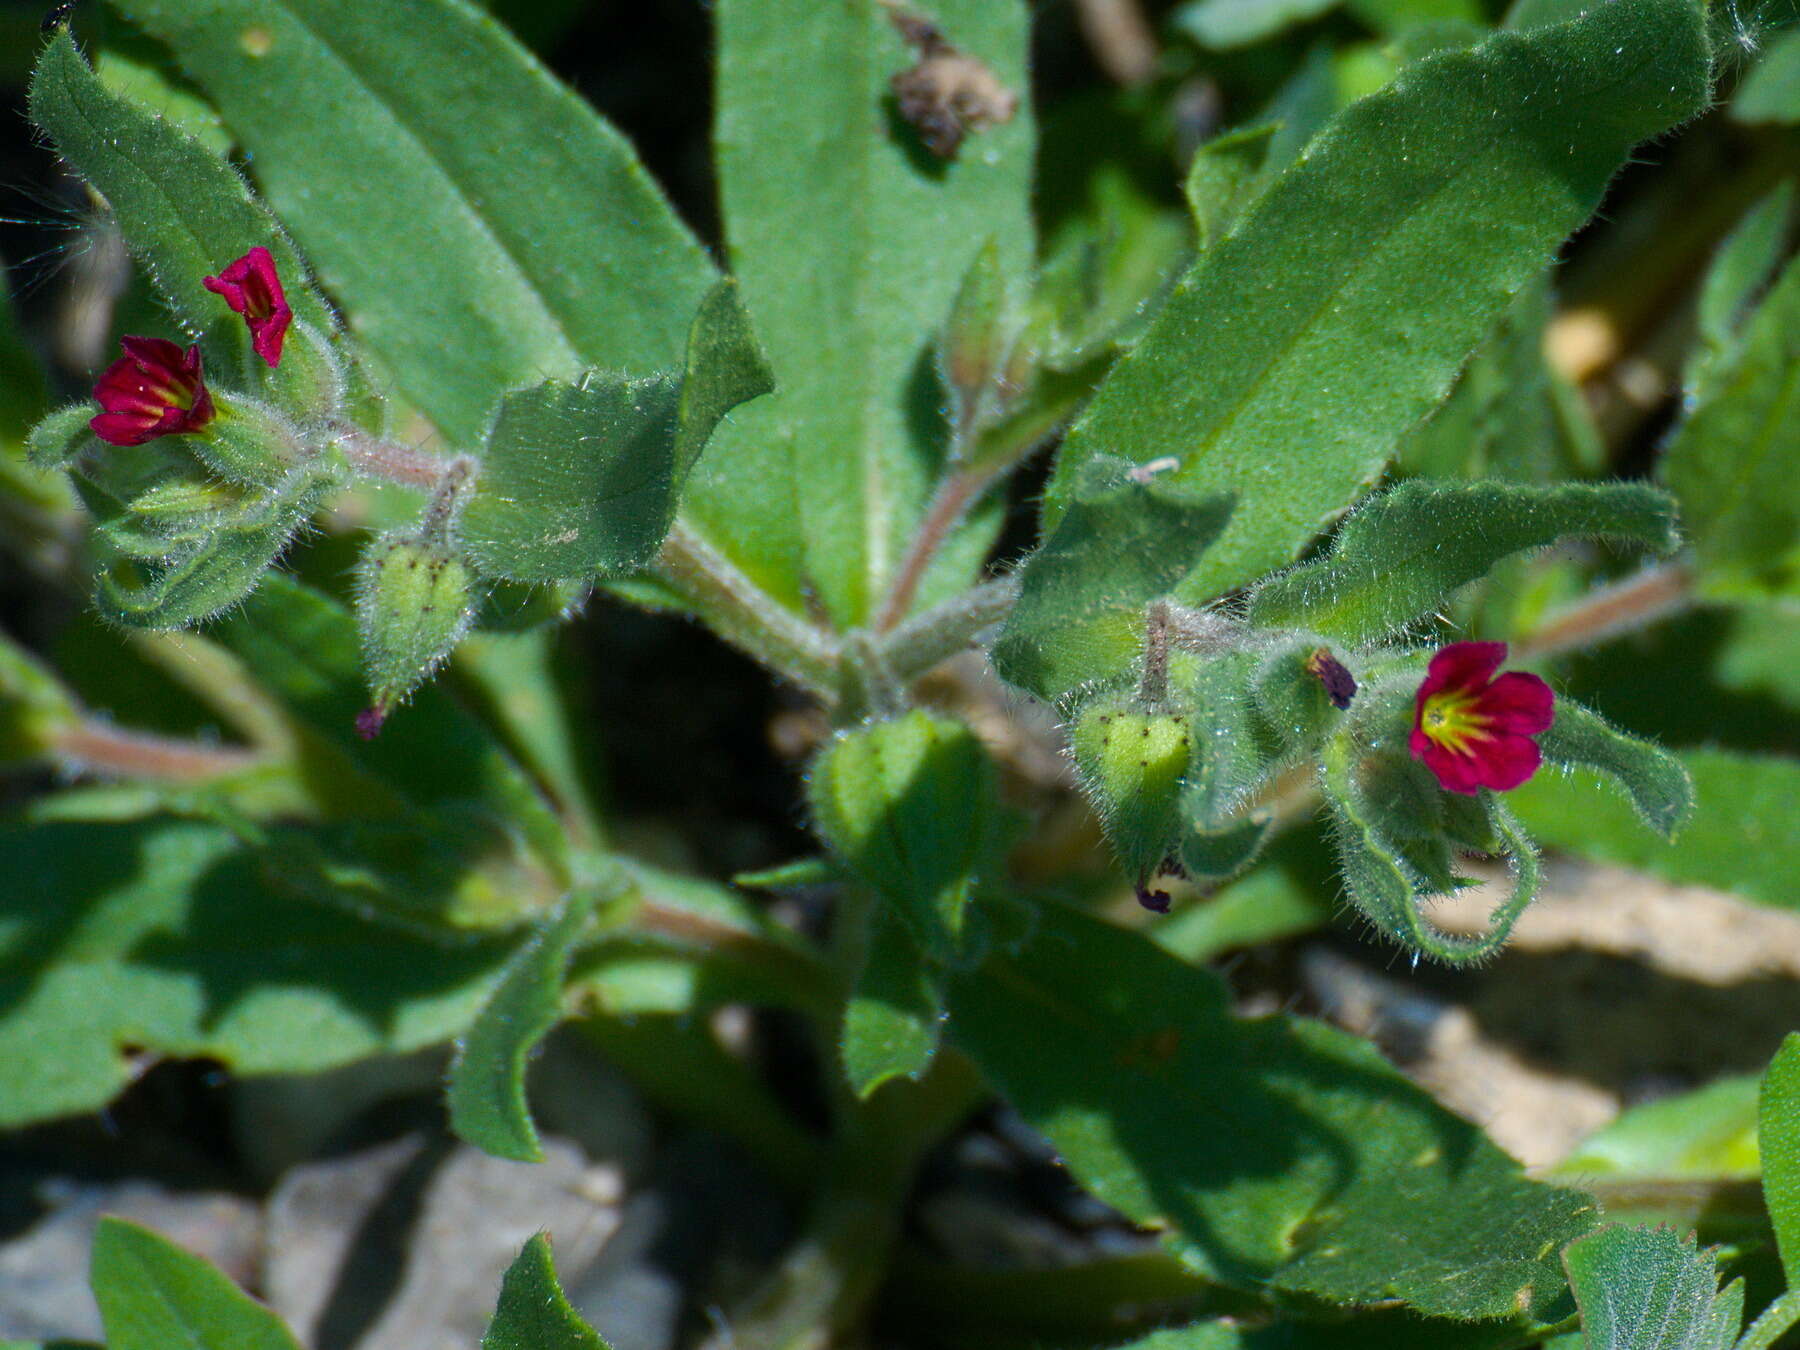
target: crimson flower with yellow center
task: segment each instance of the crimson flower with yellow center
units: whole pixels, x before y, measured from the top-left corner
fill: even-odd
[[[225,268],[218,276],[203,277],[202,285],[223,298],[231,309],[243,316],[250,330],[254,351],[272,368],[279,363],[284,339],[293,316],[272,256],[265,247],[257,246]]]
[[[1414,724],[1408,745],[1413,755],[1431,770],[1444,790],[1472,796],[1484,787],[1500,792],[1525,783],[1541,765],[1541,752],[1533,737],[1548,730],[1554,718],[1553,695],[1547,684],[1535,675],[1516,671],[1494,677],[1507,655],[1507,644],[1497,642],[1465,642],[1448,645],[1435,654],[1416,696]]]
[[[204,379],[201,354],[197,345],[184,349],[165,339],[127,336],[120,342],[125,355],[102,374],[93,392],[104,411],[90,420],[90,428],[99,438],[117,446],[137,446],[164,435],[197,433],[213,420],[215,409]]]

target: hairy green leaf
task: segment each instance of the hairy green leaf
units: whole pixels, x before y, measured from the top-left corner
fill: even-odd
[[[1681,501],[1684,524],[1694,543],[1704,589],[1728,597],[1789,593],[1800,583],[1800,477],[1791,470],[1800,453],[1800,261],[1791,262],[1745,326],[1736,360],[1709,373],[1706,399],[1685,422],[1663,458],[1660,474]]]
[[[395,925],[367,922],[339,908],[321,906],[274,887],[229,831],[209,824],[149,819],[125,824],[56,824],[0,830],[0,871],[33,881],[0,893],[0,1123],[15,1125],[97,1109],[138,1075],[141,1055],[210,1058],[241,1074],[318,1071],[371,1055],[434,1045],[458,1033],[479,1008],[510,948],[500,941],[433,942]]]
[[[978,944],[977,923],[971,912],[974,883],[991,862],[998,835],[997,769],[985,748],[965,725],[915,709],[894,720],[869,724],[840,734],[816,759],[808,782],[808,799],[818,834],[856,877],[878,893],[926,953],[941,961],[967,961]]]
[[[253,1300],[212,1265],[141,1226],[110,1216],[101,1218],[92,1247],[90,1278],[106,1331],[108,1350],[299,1350],[296,1340],[276,1315]]]
[[[1281,1015],[1242,1021],[1231,1015],[1224,982],[1176,959],[1142,937],[1049,905],[1030,944],[949,981],[950,1034],[1030,1123],[1046,1135],[1081,1184],[1137,1222],[1170,1224],[1180,1249],[1201,1271],[1234,1283],[1259,1283],[1346,1304],[1401,1299],[1428,1314],[1464,1318],[1554,1318],[1563,1292],[1555,1251],[1594,1222],[1584,1196],[1527,1182],[1512,1159],[1391,1069],[1367,1043],[1318,1023]]]
[[[494,1156],[537,1163],[544,1157],[526,1099],[525,1074],[529,1055],[561,1018],[564,978],[573,949],[601,896],[597,889],[586,887],[573,890],[511,958],[493,995],[459,1043],[448,1079],[447,1096],[451,1130]]]
[[[1032,135],[1025,67],[1028,15],[1022,0],[944,0],[918,9],[957,50],[983,65],[1014,108],[1005,120],[973,130],[948,159],[933,153],[905,120],[890,81],[917,61],[896,20],[912,11],[872,0],[727,0],[716,7],[718,40],[715,143],[730,259],[772,360],[780,392],[727,427],[690,489],[688,518],[766,589],[798,608],[809,590],[841,627],[853,626],[877,609],[928,499],[943,453],[945,430],[931,368],[934,343],[974,256],[992,238],[1004,278],[1021,280],[1034,251],[1029,207]],[[960,587],[978,567],[990,536],[978,528],[947,550],[942,576]]]
[[[481,476],[461,519],[461,534],[471,558],[487,574],[519,581],[549,581],[631,573],[651,559],[669,530],[684,483],[721,418],[736,405],[770,391],[771,377],[731,282],[723,281],[707,294],[691,327],[684,373],[637,378],[592,371],[573,384],[554,380],[505,396],[484,450]]]
[[[1179,459],[1173,478],[1201,494],[1230,490],[1240,499],[1227,532],[1177,591],[1186,601],[1204,601],[1288,560],[1384,464],[1402,434],[1440,399],[1470,351],[1562,237],[1585,220],[1630,145],[1700,111],[1706,97],[1708,53],[1699,8],[1685,0],[1618,0],[1564,26],[1496,36],[1471,51],[1449,53],[1409,66],[1393,84],[1342,113],[1180,285],[1140,344],[1119,364],[1065,442],[1046,504],[1046,523],[1053,527],[1070,506],[1080,467],[1098,454]]]
[[[1677,757],[1644,740],[1619,731],[1594,712],[1570,700],[1558,698],[1552,727],[1537,739],[1545,761],[1553,766],[1590,768],[1609,775],[1626,792],[1644,824],[1666,838],[1672,838],[1695,809],[1695,787],[1687,770]]]
[[[1370,499],[1344,523],[1327,555],[1282,573],[1253,591],[1249,612],[1252,622],[1264,626],[1298,627],[1357,644],[1377,641],[1430,613],[1458,588],[1483,576],[1502,558],[1573,536],[1631,540],[1664,553],[1676,545],[1674,501],[1665,493],[1639,484],[1564,484],[1547,488],[1499,482],[1460,484],[1413,480]]]
[[[296,318],[327,334],[336,321],[306,278],[305,268],[275,217],[253,197],[243,179],[227,162],[168,121],[106,88],[88,67],[65,29],[47,45],[32,80],[31,118],[49,132],[63,156],[108,199],[125,236],[175,318],[191,338],[219,325],[230,325],[233,348],[248,349],[243,327],[220,298],[204,289],[201,282],[258,245],[271,251]]]
[[[714,275],[702,249],[676,218],[623,139],[479,10],[461,0],[397,0],[374,7],[357,0],[113,0],[115,8],[165,44],[218,109],[248,157],[269,200],[407,397],[458,447],[476,444],[503,392],[597,367],[640,376],[678,365],[691,315]]]
[[[1564,777],[1543,771],[1508,797],[1531,830],[1545,845],[1584,856],[1647,870],[1673,881],[1714,886],[1768,905],[1787,908],[1800,906],[1793,880],[1800,872],[1800,837],[1789,825],[1795,800],[1800,800],[1800,766],[1788,758],[1693,748],[1675,756],[1691,778],[1696,807],[1675,844],[1649,835],[1634,807],[1586,772]]]
[[[1146,604],[1170,592],[1223,530],[1232,510],[1229,496],[1200,497],[1174,483],[1168,474],[1134,473],[1126,462],[1102,457],[1085,466],[1074,500],[1056,529],[1020,570],[1020,595],[993,650],[994,666],[1003,679],[1046,700],[1059,700],[1089,684],[1115,679],[1132,668],[1143,648]]]
[[[1800,1287],[1800,1033],[1790,1033],[1772,1060],[1762,1081],[1759,1102],[1758,1144],[1762,1165],[1764,1196],[1790,1290]]]
[[[608,1350],[607,1342],[585,1322],[564,1294],[557,1277],[548,1235],[539,1233],[530,1238],[504,1276],[495,1314],[481,1340],[481,1350]]]
[[[1610,1225],[1573,1242],[1564,1253],[1564,1262],[1581,1311],[1586,1350],[1730,1350],[1741,1326],[1744,1298],[1742,1279],[1720,1291],[1715,1253],[1698,1249],[1694,1238],[1663,1227],[1652,1229]]]
[[[844,1014],[841,1050],[846,1077],[858,1098],[866,1098],[885,1082],[895,1077],[916,1078],[932,1063],[941,1034],[943,1010],[936,979],[903,924],[880,908],[871,915],[867,955]]]
[[[1195,223],[1201,249],[1211,248],[1234,228],[1262,185],[1262,172],[1277,126],[1266,123],[1216,136],[1198,147],[1184,183],[1184,192]]]

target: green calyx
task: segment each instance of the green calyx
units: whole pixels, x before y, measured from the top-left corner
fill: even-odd
[[[474,612],[473,573],[447,545],[420,537],[390,535],[371,544],[360,565],[357,610],[365,673],[371,694],[372,726],[378,727],[382,719],[431,675],[459,642]]]
[[[1181,827],[1181,797],[1192,759],[1191,718],[1183,712],[1144,708],[1136,698],[1100,698],[1091,702],[1077,714],[1070,731],[1070,747],[1081,783],[1100,816],[1115,853],[1139,886],[1140,898],[1155,895],[1147,885],[1178,847]]]

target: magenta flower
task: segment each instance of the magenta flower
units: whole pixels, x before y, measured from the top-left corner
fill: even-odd
[[[265,247],[257,246],[225,268],[219,276],[207,276],[202,281],[206,288],[222,297],[233,311],[244,316],[251,332],[254,351],[273,369],[279,362],[285,335],[293,316],[271,254]]]
[[[1483,786],[1500,792],[1520,786],[1536,772],[1541,762],[1541,750],[1532,738],[1548,730],[1554,718],[1553,695],[1547,684],[1535,675],[1516,671],[1493,677],[1508,653],[1505,642],[1461,642],[1444,647],[1434,655],[1416,697],[1414,726],[1408,743],[1413,756],[1428,767],[1445,790],[1472,796]]]
[[[185,350],[165,339],[127,336],[120,341],[125,355],[102,374],[93,392],[104,411],[90,420],[90,429],[103,440],[118,446],[139,445],[161,436],[196,432],[212,421],[215,412],[211,395],[205,386],[200,349],[192,345]]]

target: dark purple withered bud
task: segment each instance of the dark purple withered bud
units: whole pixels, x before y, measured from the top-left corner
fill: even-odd
[[[1343,710],[1348,708],[1357,690],[1357,685],[1352,673],[1327,649],[1322,647],[1315,650],[1309,657],[1306,664],[1306,670],[1321,682],[1329,700],[1336,709]]]

